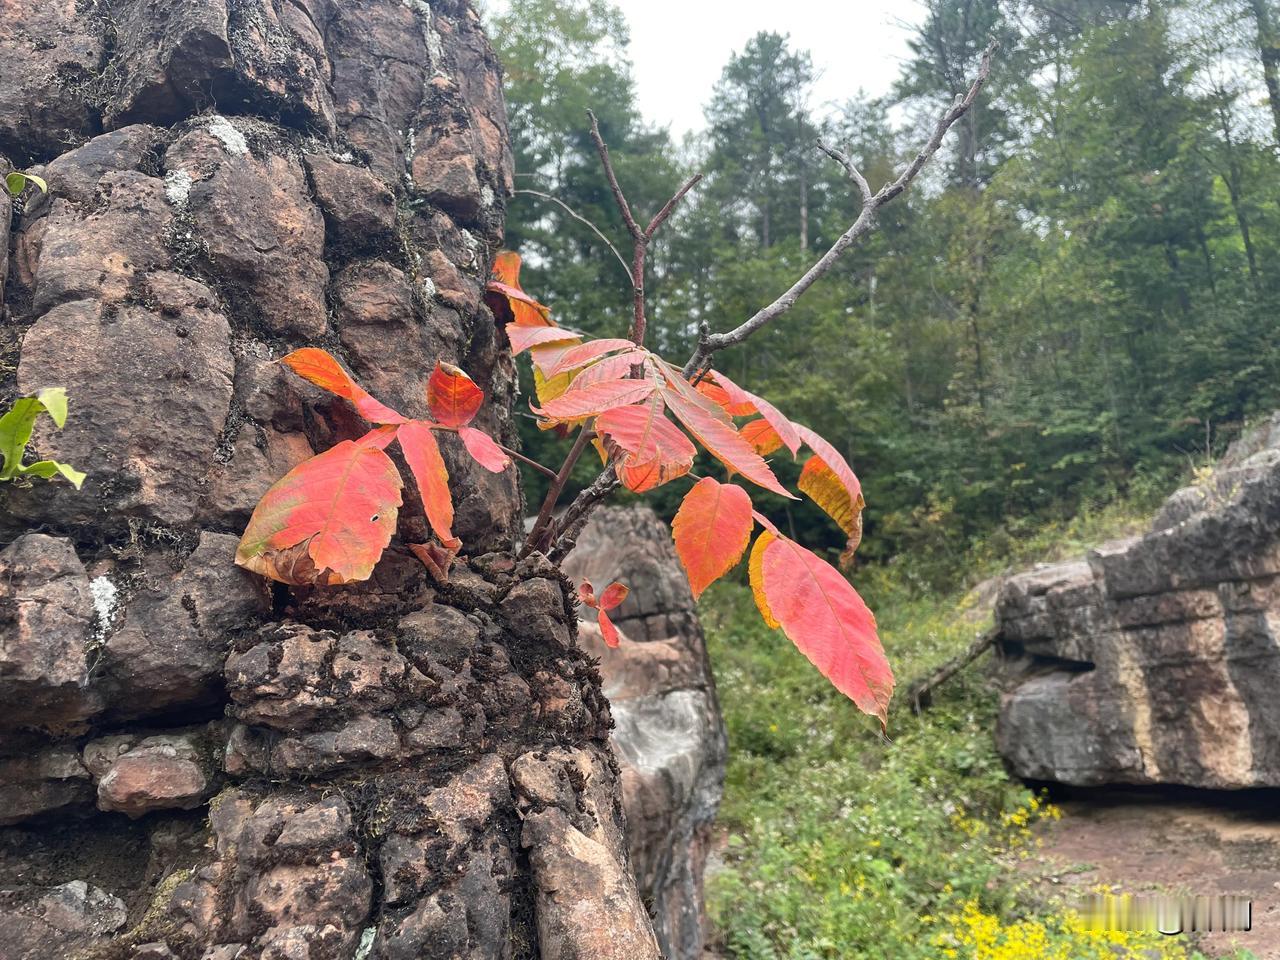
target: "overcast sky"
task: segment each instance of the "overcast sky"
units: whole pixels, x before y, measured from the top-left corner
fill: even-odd
[[[847,100],[861,88],[873,96],[888,92],[907,53],[908,24],[918,23],[922,15],[917,0],[650,0],[614,0],[630,21],[632,41],[630,50],[642,113],[651,122],[670,125],[675,136],[704,127],[702,110],[731,52],[741,50],[749,38],[762,29],[791,34],[793,48],[809,49],[820,78],[816,85],[814,106]]]
[[[641,110],[648,121],[669,126],[676,137],[705,126],[702,111],[729,56],[757,32],[767,30],[791,34],[793,48],[809,50],[820,77],[816,85],[813,107],[820,109],[829,102],[843,102],[862,89],[870,95],[887,94],[907,53],[908,29],[923,17],[918,0],[613,0],[629,19],[632,41],[630,49]],[[498,9],[513,0],[487,0],[489,9]]]

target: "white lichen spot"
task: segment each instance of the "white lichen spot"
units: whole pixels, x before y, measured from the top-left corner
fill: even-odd
[[[363,930],[354,956],[354,960],[367,960],[372,951],[376,934],[376,928],[371,926]]]
[[[433,278],[426,277],[421,280],[420,284],[423,295],[427,300],[435,297],[437,292],[437,288]]]
[[[354,154],[350,151],[344,151],[334,155],[334,160],[340,163],[350,163],[354,162],[355,158]]]
[[[243,135],[229,120],[219,115],[214,115],[210,120],[206,128],[208,132],[218,139],[231,156],[245,156],[249,151],[248,143]]]
[[[462,242],[466,252],[467,259],[458,266],[468,266],[474,263],[481,246],[480,242],[467,229],[462,229],[460,232]]]
[[[164,180],[166,197],[171,204],[178,207],[185,206],[188,200],[193,183],[192,177],[184,170],[170,170],[165,176]]]
[[[94,641],[104,640],[113,623],[118,612],[118,589],[106,575],[94,578],[90,583],[90,593],[95,615]]]
[[[495,196],[494,192],[488,184],[482,186],[480,198],[483,207],[487,208],[492,206],[495,201]]]

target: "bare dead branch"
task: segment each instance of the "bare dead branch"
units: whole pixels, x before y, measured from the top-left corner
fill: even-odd
[[[939,686],[961,671],[965,667],[976,659],[989,648],[994,646],[999,631],[993,628],[976,636],[963,653],[941,665],[926,676],[919,678],[908,685],[908,700],[912,705],[913,712],[919,715],[930,702],[932,692]]]
[[[829,146],[819,141],[816,145],[818,149],[841,164],[858,187],[864,205],[873,201],[873,194],[867,181],[848,155],[837,149]]]
[[[534,190],[520,188],[513,191],[517,195],[529,195],[549,201],[558,205],[574,219],[586,225],[609,248],[630,279],[631,273],[630,268],[617,249],[604,233],[591,221],[571,208],[568,204],[553,195]]]
[[[644,235],[631,210],[628,202],[617,179],[607,148],[599,129],[599,124],[594,112],[587,110],[591,125],[591,134],[612,192],[616,204],[633,239],[640,240]]]
[[[905,170],[894,180],[886,184],[865,202],[856,220],[812,266],[781,296],[734,329],[723,333],[714,333],[700,339],[698,346],[683,371],[686,378],[699,374],[714,353],[740,343],[764,326],[788,312],[802,295],[819,279],[825,275],[844,252],[872,230],[877,212],[905,190],[940,146],[948,130],[969,111],[989,77],[992,57],[998,43],[993,41],[984,52],[977,76],[966,94],[959,96],[937,121],[932,135]],[[854,169],[851,161],[845,169]]]
[[[646,241],[652,239],[657,230],[669,217],[680,200],[695,186],[703,179],[703,175],[699,173],[691,177],[664,206],[653,218],[644,232]]]

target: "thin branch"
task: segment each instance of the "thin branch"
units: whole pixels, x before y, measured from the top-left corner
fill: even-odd
[[[555,506],[573,468],[594,432],[583,426],[559,471],[554,477],[521,554],[522,558],[537,547],[551,523]]]
[[[554,479],[557,475],[555,471],[515,450],[495,441],[496,445],[505,453],[511,457],[533,468]]]
[[[534,190],[520,188],[513,191],[517,196],[522,194],[538,197],[552,202],[558,205],[573,218],[587,226],[609,248],[630,279],[631,273],[630,268],[618,250],[602,231],[591,221],[571,208],[568,204],[553,195]]]
[[[781,296],[734,329],[724,333],[710,334],[701,338],[695,351],[683,371],[687,379],[697,375],[709,364],[712,354],[742,342],[762,327],[788,312],[802,295],[819,279],[825,275],[844,252],[872,230],[877,212],[905,190],[932,156],[936,153],[949,129],[970,110],[989,77],[992,57],[998,45],[993,41],[984,52],[977,76],[966,94],[959,96],[939,119],[931,136],[906,169],[894,180],[886,184],[865,202],[856,220],[846,232],[840,236],[825,254]],[[854,169],[851,161],[846,169]]]
[[[664,206],[653,218],[644,232],[646,241],[652,238],[656,231],[669,217],[680,200],[695,186],[703,179],[703,174],[699,173],[691,177]]]
[[[616,203],[631,235],[635,240],[640,240],[644,235],[632,212],[614,171],[607,147],[600,133],[598,121],[594,113],[588,110],[591,126],[591,135],[600,158]]]

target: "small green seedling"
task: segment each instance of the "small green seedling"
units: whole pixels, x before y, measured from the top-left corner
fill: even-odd
[[[22,194],[29,182],[35,184],[43,194],[48,192],[47,184],[44,179],[36,175],[20,171],[14,171],[5,176],[5,188],[11,197],[17,198]]]
[[[48,480],[60,474],[79,489],[87,475],[66,464],[51,460],[41,460],[24,466],[23,458],[37,418],[41,410],[47,412],[59,429],[63,427],[67,414],[66,389],[59,387],[40,390],[33,396],[23,397],[16,400],[11,409],[0,418],[0,453],[3,457],[3,466],[0,470],[0,481],[12,481],[20,477],[41,477]]]

